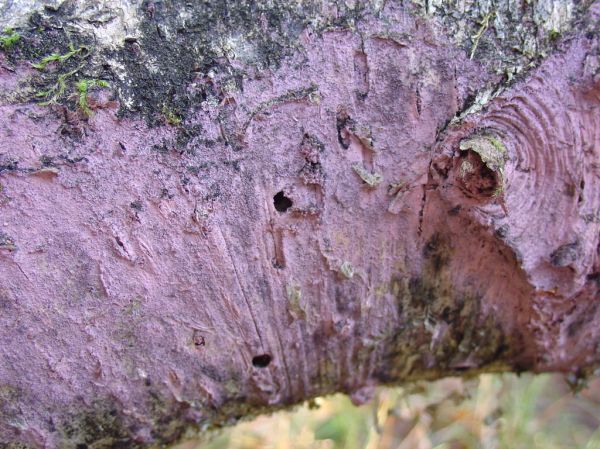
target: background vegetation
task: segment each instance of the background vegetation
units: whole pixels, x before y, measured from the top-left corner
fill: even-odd
[[[222,449],[226,448],[247,449],[306,449],[310,448],[329,449],[476,449],[600,449],[600,378],[595,378],[585,389],[574,395],[560,375],[506,375],[484,375],[469,381],[453,378],[444,379],[431,384],[417,384],[404,388],[381,388],[371,403],[361,407],[354,407],[347,397],[340,395],[316,400],[317,407],[305,405],[295,410],[258,418],[214,434],[206,442],[191,442],[178,446],[177,449]]]

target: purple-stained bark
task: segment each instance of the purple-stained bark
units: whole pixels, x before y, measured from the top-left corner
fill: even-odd
[[[0,114],[0,441],[40,447],[128,447],[178,439],[187,427],[201,430],[336,391],[348,392],[356,403],[367,401],[375,385],[485,371],[562,371],[578,378],[593,371],[600,360],[600,172],[600,57],[597,33],[574,32],[536,68],[509,84],[463,50],[446,43],[444,33],[432,23],[397,6],[388,6],[384,18],[365,17],[356,29],[343,28],[299,34],[300,50],[287,57],[278,69],[262,72],[239,61],[231,65],[245,72],[242,90],[222,88],[218,75],[198,75],[186,89],[221,88],[220,102],[206,101],[182,122],[150,127],[142,117],[117,115],[119,104],[104,90],[90,92],[91,116],[56,105],[3,101]],[[16,89],[36,71],[24,60],[12,65],[0,54],[0,83],[7,92]],[[469,109],[474,95],[492,87],[496,95],[481,110]],[[586,20],[598,24],[598,4],[591,6]]]

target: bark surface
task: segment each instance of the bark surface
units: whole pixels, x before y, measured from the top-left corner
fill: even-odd
[[[144,447],[173,442],[187,435],[336,391],[348,392],[356,404],[370,399],[374,386],[488,371],[563,371],[577,388],[600,363],[600,2],[457,2],[451,7],[442,2],[262,2],[225,5],[220,2],[16,2],[1,5],[3,34],[0,68],[0,446],[64,448]]]

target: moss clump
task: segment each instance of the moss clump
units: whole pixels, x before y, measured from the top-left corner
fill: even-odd
[[[162,109],[162,113],[164,116],[168,124],[173,126],[177,126],[181,125],[182,121],[182,120],[181,116],[177,114],[174,110],[170,108],[166,105],[164,105]]]
[[[83,45],[76,47],[71,43],[67,52],[63,53],[54,52],[44,57],[37,63],[32,63],[33,67],[41,72],[36,82],[42,87],[35,93],[35,97],[42,100],[39,104],[44,106],[68,101],[74,98],[76,107],[87,116],[91,116],[92,112],[88,102],[88,93],[93,88],[106,88],[110,86],[107,81],[93,78],[91,79],[85,78],[73,81],[84,68],[86,59],[90,54],[89,47]],[[57,65],[57,71],[46,70],[51,63]],[[65,93],[75,91],[71,95]]]
[[[35,97],[41,100],[41,105],[47,105],[59,102],[59,100],[64,99],[64,95],[73,76],[77,74],[83,67],[83,62],[89,55],[89,49],[85,46],[79,46],[77,49],[73,44],[69,44],[69,51],[62,54],[57,53],[53,53],[44,57],[37,63],[33,63],[32,66],[42,72],[36,83],[42,87],[35,93]],[[58,65],[58,75],[53,72],[45,72],[48,65],[54,63]]]
[[[21,39],[21,35],[17,32],[10,28],[6,28],[0,35],[0,49],[5,50],[5,51],[10,49]]]
[[[81,111],[85,112],[85,115],[90,116],[92,113],[87,100],[88,91],[92,88],[96,87],[103,88],[108,88],[109,86],[108,82],[103,80],[91,79],[83,79],[76,82],[76,88],[78,95],[78,105]]]
[[[71,44],[69,47],[69,51],[63,54],[53,53],[44,57],[37,63],[32,63],[32,67],[33,67],[39,70],[43,70],[51,63],[55,62],[62,63],[75,56],[81,54],[89,55],[89,51],[87,47],[83,46],[76,48]]]

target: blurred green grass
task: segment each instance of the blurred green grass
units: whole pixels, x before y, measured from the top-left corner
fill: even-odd
[[[205,442],[190,442],[177,446],[177,449],[375,449],[600,449],[600,379],[593,380],[587,388],[574,396],[560,375],[483,375],[469,381],[458,378],[449,378],[431,383],[419,383],[403,388],[380,388],[372,402],[361,407],[354,407],[348,398],[342,395],[316,399],[319,409],[312,409],[306,404],[291,411],[280,412],[243,423],[212,435]]]

